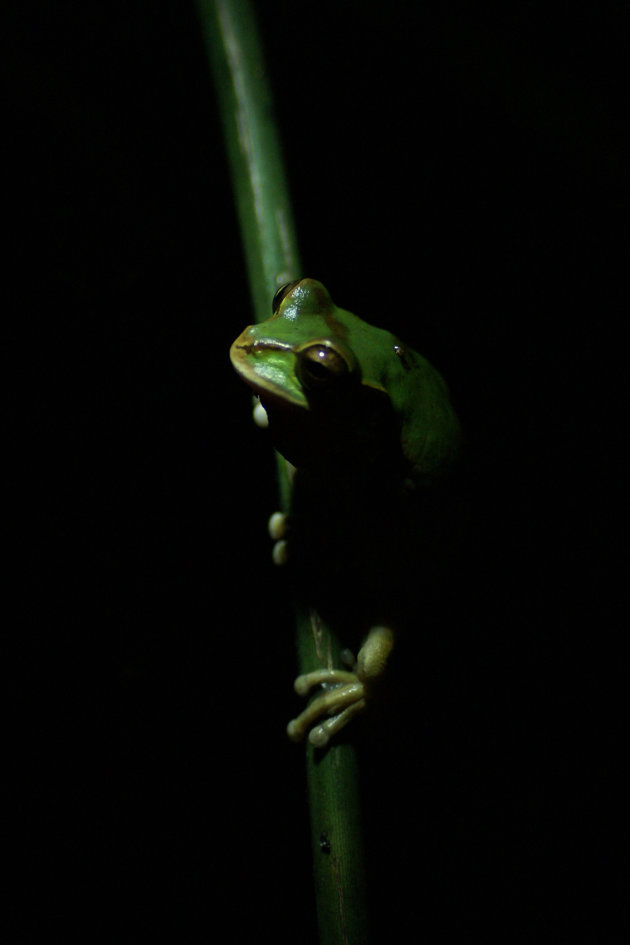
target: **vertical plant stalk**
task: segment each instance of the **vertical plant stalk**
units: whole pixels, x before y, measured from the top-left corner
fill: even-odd
[[[269,318],[271,297],[279,286],[302,275],[280,146],[273,118],[272,101],[252,10],[247,0],[196,0],[219,102],[256,320]],[[357,762],[354,748],[348,744],[332,745],[320,753],[307,743],[307,773],[313,849],[315,891],[321,945],[364,945],[367,941],[366,902]],[[340,648],[330,630],[298,600],[296,607],[298,656],[300,674],[322,667],[332,668],[340,663]],[[284,512],[289,509],[290,489],[285,462],[278,456],[279,491]],[[241,330],[242,325],[235,325],[235,333]]]

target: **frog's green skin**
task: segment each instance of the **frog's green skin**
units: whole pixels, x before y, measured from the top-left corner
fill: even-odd
[[[308,734],[312,743],[321,746],[363,708],[383,671],[395,637],[387,609],[380,609],[379,597],[372,587],[398,588],[400,579],[394,559],[407,547],[410,531],[404,534],[405,516],[394,510],[395,496],[411,485],[431,483],[449,469],[458,454],[460,431],[443,378],[426,360],[387,331],[375,327],[334,304],[322,283],[306,278],[280,288],[274,298],[273,315],[268,321],[247,327],[232,345],[230,354],[234,368],[257,393],[267,413],[275,447],[298,469],[293,497],[300,493],[298,478],[315,486],[315,513],[301,518],[309,523],[305,570],[311,583],[330,585],[333,599],[355,600],[366,611],[364,627],[370,627],[352,671],[324,669],[298,677],[294,687],[303,696],[320,683],[326,687],[288,727],[289,736],[296,741]],[[389,563],[389,585],[387,565],[375,564],[370,545]],[[356,561],[367,547],[366,563]],[[398,597],[398,590],[381,596]]]
[[[406,471],[417,481],[438,477],[451,465],[458,452],[459,428],[443,378],[422,356],[402,344],[393,334],[371,325],[334,304],[324,286],[315,280],[305,278],[277,292],[272,319],[247,327],[230,348],[234,369],[254,388],[269,411],[291,416],[288,429],[279,430],[279,451],[297,466],[319,465],[327,451],[332,454],[335,468],[398,459],[384,454],[398,449],[388,436],[394,430]],[[300,428],[306,423],[311,433],[322,434],[306,442]]]

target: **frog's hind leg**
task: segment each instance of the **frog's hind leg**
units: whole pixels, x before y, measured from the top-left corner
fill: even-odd
[[[294,686],[298,695],[306,695],[318,684],[324,689],[297,718],[292,720],[287,727],[288,736],[295,742],[302,740],[308,731],[309,741],[317,747],[324,747],[333,735],[337,734],[351,719],[364,710],[373,684],[383,675],[394,641],[393,631],[388,627],[378,626],[371,629],[359,652],[354,671],[330,669],[321,669],[297,677]],[[323,715],[328,718],[314,725]]]

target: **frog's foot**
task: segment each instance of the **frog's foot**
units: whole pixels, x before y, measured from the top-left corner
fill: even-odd
[[[272,551],[272,559],[274,564],[279,565],[285,565],[288,559],[288,549],[287,534],[288,530],[287,521],[287,516],[281,512],[274,512],[270,518],[268,524],[268,532],[274,543]]]
[[[308,732],[309,742],[320,749],[351,720],[365,709],[372,685],[384,672],[387,659],[393,646],[393,631],[387,627],[380,626],[372,628],[359,653],[354,671],[330,669],[321,669],[297,677],[293,686],[299,695],[307,695],[316,685],[321,685],[323,689],[297,718],[292,720],[287,727],[287,733],[294,742],[302,740]],[[321,721],[322,716],[329,717]]]
[[[356,674],[340,670],[328,670],[324,669],[300,676],[295,680],[294,687],[298,695],[306,695],[315,686],[322,685],[324,691],[314,698],[307,708],[287,725],[287,733],[294,742],[302,741],[309,729],[309,741],[317,747],[324,747],[332,736],[338,732],[357,714],[364,710],[366,704],[364,683],[360,681]],[[325,715],[331,716],[311,728],[315,722]]]

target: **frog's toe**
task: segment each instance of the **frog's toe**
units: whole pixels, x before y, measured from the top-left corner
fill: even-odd
[[[285,565],[289,557],[288,544],[286,539],[287,531],[287,516],[281,512],[274,512],[270,518],[268,524],[268,532],[270,536],[274,541],[274,545],[272,551],[272,559],[274,564],[279,565]]]
[[[268,415],[264,407],[259,399],[256,397],[254,398],[253,413],[254,424],[261,428],[267,428],[269,425]]]
[[[287,540],[281,540],[276,542],[275,541],[272,551],[272,560],[275,565],[282,566],[286,564],[289,558],[289,550]]]
[[[287,532],[287,516],[279,510],[271,515],[268,522],[268,532],[271,538],[276,541],[285,537]]]
[[[314,698],[304,711],[287,725],[287,733],[290,739],[296,742],[300,741],[308,734],[309,741],[317,747],[324,747],[333,735],[340,731],[355,715],[364,710],[366,704],[365,687],[354,673],[338,670],[320,670],[298,677],[295,681],[295,688],[299,695],[307,695],[310,689],[317,685],[324,685],[324,690]],[[322,721],[322,716],[328,717]]]
[[[357,715],[365,709],[366,703],[364,698],[348,706],[340,713],[312,728],[309,734],[308,739],[311,744],[318,748],[322,748],[326,746],[331,738],[335,735]]]

